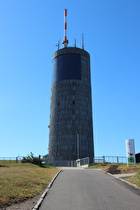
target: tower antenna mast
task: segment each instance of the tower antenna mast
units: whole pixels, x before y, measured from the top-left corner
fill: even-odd
[[[64,47],[67,47],[68,42],[67,37],[67,9],[64,9],[64,41],[61,43],[64,44]]]

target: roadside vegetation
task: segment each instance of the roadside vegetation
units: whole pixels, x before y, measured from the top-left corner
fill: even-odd
[[[14,203],[18,203],[26,200],[35,196],[35,195],[43,193],[44,190],[59,170],[59,169],[50,166],[46,166],[40,167],[36,165],[29,163],[10,163],[10,164],[5,162],[4,164],[0,164],[0,207],[2,207],[13,204]]]
[[[136,184],[140,189],[140,170],[137,174],[131,177],[125,179],[125,180],[134,184]]]
[[[127,167],[127,164],[119,164],[111,163],[113,164],[107,163],[103,164],[105,165],[101,164],[95,164],[87,168],[90,169],[95,169],[99,168],[108,173],[115,174],[122,174],[131,173],[135,173],[137,174],[133,176],[125,179],[127,181],[137,185],[139,188],[140,186],[140,163],[137,163],[135,168],[134,165],[129,165],[131,166]]]
[[[103,164],[101,163],[95,163],[97,164],[92,164],[86,169],[103,169]]]
[[[41,167],[44,167],[43,163],[43,159],[40,158],[40,154],[39,157],[34,157],[34,155],[31,151],[30,155],[26,156],[28,157],[23,157],[21,161],[23,163],[31,163],[37,165]]]
[[[135,168],[134,165],[129,165],[131,166],[127,167],[127,164],[108,164],[104,166],[103,170],[107,172],[108,173],[114,174],[118,174],[133,173],[137,173],[140,169],[140,164],[137,164],[137,165]]]
[[[130,167],[127,167],[127,164],[125,164],[119,163],[121,164],[113,163],[105,163],[104,165],[100,163],[101,164],[94,164],[88,167],[87,169],[95,169],[93,168],[97,169],[95,168],[102,169],[104,171],[106,171],[108,173],[115,174],[130,173],[137,173],[140,169],[140,164],[138,163],[137,163],[135,168],[134,165],[130,165]]]

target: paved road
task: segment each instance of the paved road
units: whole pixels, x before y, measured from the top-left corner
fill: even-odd
[[[63,170],[59,175],[55,181],[48,194],[41,205],[40,210],[140,210],[140,190],[134,188],[121,181],[98,170],[72,170]]]

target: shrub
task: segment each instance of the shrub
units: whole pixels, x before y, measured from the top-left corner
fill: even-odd
[[[43,160],[43,159],[40,158],[40,154],[39,157],[34,157],[34,155],[31,151],[30,155],[26,156],[28,157],[22,157],[24,158],[20,161],[23,163],[31,163],[37,165],[41,167],[43,167],[43,162],[42,164]]]

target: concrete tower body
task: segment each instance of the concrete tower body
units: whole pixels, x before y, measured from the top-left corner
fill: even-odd
[[[94,157],[93,136],[92,108],[91,87],[90,64],[90,56],[88,52],[83,49],[78,48],[74,47],[65,47],[57,51],[53,55],[53,70],[51,92],[50,122],[49,143],[49,153],[50,161],[54,163],[58,161],[70,161],[86,157],[90,157],[90,162],[92,162]]]

